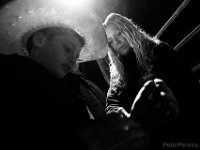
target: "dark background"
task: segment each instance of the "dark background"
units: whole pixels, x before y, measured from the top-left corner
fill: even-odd
[[[157,33],[173,14],[177,9],[185,0],[89,0],[92,2],[92,6],[96,11],[102,20],[103,21],[109,13],[113,12],[121,14],[131,19],[149,34],[153,36],[157,34]],[[200,7],[198,0],[190,0],[187,6],[182,10],[178,16],[164,32],[159,38],[174,47],[193,30],[200,24]],[[194,69],[194,67],[200,64],[200,53],[199,55],[200,47],[199,45],[200,41],[200,32],[198,32],[185,44],[176,52],[183,57],[184,57],[191,69],[195,70],[195,73],[200,80],[200,69]],[[98,84],[103,90],[107,91],[107,85],[105,82],[96,62],[97,61],[85,62],[84,65],[80,65],[87,77]],[[1,5],[6,2],[11,0],[0,0]]]

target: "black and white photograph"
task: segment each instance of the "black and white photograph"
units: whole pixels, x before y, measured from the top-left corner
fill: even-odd
[[[1,144],[6,149],[38,149],[71,150],[182,150],[188,149],[195,150],[200,149],[200,103],[200,46],[200,5],[198,0],[0,0],[0,103],[2,115],[1,124]]]

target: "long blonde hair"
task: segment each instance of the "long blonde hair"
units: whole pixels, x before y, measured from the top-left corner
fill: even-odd
[[[151,49],[156,45],[160,43],[160,42],[156,37],[152,37],[150,36],[138,26],[134,24],[132,20],[125,17],[119,14],[114,13],[110,13],[107,17],[104,22],[105,29],[108,25],[112,24],[116,25],[116,27],[120,30],[122,35],[127,39],[128,43],[134,52],[135,53],[138,64],[139,67],[143,69],[146,73],[151,72],[152,67],[150,61],[151,63],[152,57],[152,53]],[[126,83],[126,81],[123,64],[122,63],[117,56],[117,54],[110,49],[108,52],[108,54],[110,61],[110,85],[116,87],[116,86],[120,87],[124,87]]]

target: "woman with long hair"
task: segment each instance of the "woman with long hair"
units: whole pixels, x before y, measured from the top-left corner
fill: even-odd
[[[110,86],[108,94],[108,103],[110,96],[114,94],[120,96],[117,98],[127,99],[121,101],[124,101],[123,107],[128,111],[129,111],[134,98],[141,87],[146,81],[155,77],[155,75],[152,70],[153,70],[153,66],[152,61],[153,53],[152,49],[162,42],[155,37],[152,37],[145,32],[138,26],[133,23],[132,20],[118,14],[112,13],[108,15],[104,23],[108,40],[109,45],[108,56],[110,64]],[[128,99],[132,100],[128,102]]]
[[[199,128],[197,124],[197,120],[195,116],[198,112],[198,107],[197,102],[200,98],[199,94],[200,88],[198,80],[188,66],[169,44],[160,40],[155,36],[151,36],[143,30],[131,20],[119,14],[111,13],[106,18],[103,24],[105,28],[108,40],[109,46],[108,54],[110,75],[110,86],[107,95],[107,109],[106,107],[107,114],[114,112],[121,113],[121,115],[129,117],[130,112],[134,119],[134,111],[133,106],[136,95],[143,85],[143,84],[149,80],[153,80],[156,78],[162,79],[172,91],[177,100],[178,106],[176,102],[166,104],[176,112],[176,110],[180,110],[180,114],[173,127],[166,131],[166,133],[177,133],[175,137],[180,137],[184,136],[183,140],[196,135],[190,131],[197,131]],[[136,109],[140,112],[135,114],[140,114],[140,121],[148,120],[148,114],[140,109]]]

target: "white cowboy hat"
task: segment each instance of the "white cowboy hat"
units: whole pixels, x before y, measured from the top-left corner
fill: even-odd
[[[25,55],[24,50],[26,51],[26,47],[25,45],[27,40],[33,32],[46,27],[59,26],[73,29],[75,31],[85,38],[86,43],[81,52],[79,57],[78,62],[82,62],[94,60],[102,58],[107,55],[107,40],[105,32],[103,28],[101,20],[98,18],[94,11],[88,8],[84,9],[84,8],[75,9],[70,7],[66,2],[70,0],[61,1],[63,0],[15,0],[3,6],[0,10],[0,53],[6,54],[10,54],[17,53],[21,55]]]

